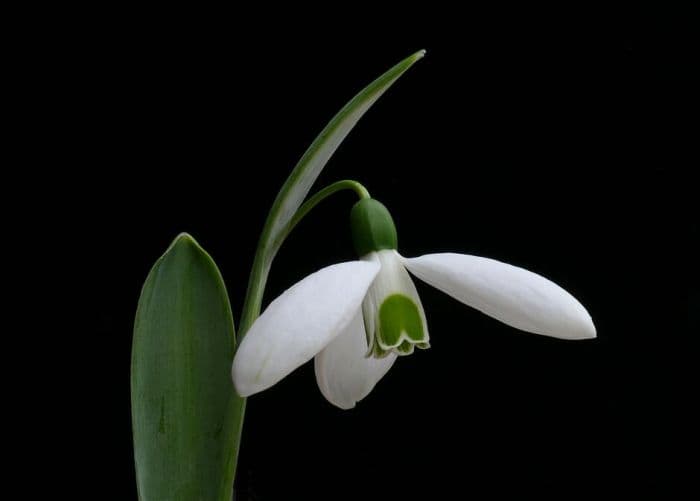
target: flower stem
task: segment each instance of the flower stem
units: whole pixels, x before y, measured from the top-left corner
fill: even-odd
[[[237,347],[246,333],[260,314],[264,292],[274,252],[269,259],[265,259],[265,239],[261,237],[259,241],[250,275],[240,324],[237,337]],[[296,212],[275,242],[273,248],[278,249],[297,224],[319,203],[331,195],[339,191],[349,189],[355,191],[360,199],[370,198],[370,194],[364,186],[357,181],[349,180],[343,180],[334,183],[322,189],[307,200]],[[246,399],[243,398],[240,414],[239,426],[236,432],[236,443],[239,444],[236,454],[240,451],[240,443],[244,420]],[[238,457],[234,461],[234,479]],[[266,235],[266,227],[261,235]],[[266,226],[270,224],[269,219]]]
[[[295,227],[306,215],[310,211],[319,203],[329,196],[341,190],[350,189],[356,192],[360,199],[365,199],[370,198],[369,192],[363,185],[356,181],[352,180],[341,180],[330,185],[324,188],[315,194],[310,198],[299,208],[282,233],[277,246],[278,247]]]
[[[240,324],[238,334],[238,344],[242,340],[251,325],[260,314],[264,292],[271,264],[272,258],[265,260],[264,243],[262,237],[258,243],[253,265],[250,276]],[[342,190],[354,190],[360,199],[371,197],[368,191],[360,182],[352,180],[341,180],[322,189],[307,200],[297,211],[271,247],[274,249],[278,249],[297,224],[319,203],[331,195]],[[263,230],[263,235],[267,234]]]

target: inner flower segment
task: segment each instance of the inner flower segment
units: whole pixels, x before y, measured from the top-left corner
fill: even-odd
[[[394,349],[400,354],[412,354],[414,343],[423,348],[427,348],[426,337],[423,327],[423,323],[416,305],[411,299],[401,294],[394,294],[385,299],[379,310],[379,321],[375,339],[380,351],[387,351]]]
[[[368,255],[363,258],[380,263],[382,267],[370,289],[363,304],[363,311],[368,347],[367,356],[382,358],[393,352],[399,355],[408,355],[413,353],[415,347],[425,349],[429,347],[429,338],[423,309],[414,284],[393,250],[382,250]]]

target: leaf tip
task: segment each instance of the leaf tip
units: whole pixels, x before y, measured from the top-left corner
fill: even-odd
[[[207,254],[204,250],[191,234],[186,232],[182,232],[177,235],[168,247],[161,258],[162,259],[176,251],[188,250],[193,251],[197,254]]]
[[[177,246],[189,246],[200,247],[198,243],[190,233],[184,232],[180,232],[175,238],[169,247],[168,251],[169,250]]]
[[[186,232],[180,232],[182,233],[178,234],[174,240],[176,242],[191,242],[196,243],[194,237],[190,234]]]

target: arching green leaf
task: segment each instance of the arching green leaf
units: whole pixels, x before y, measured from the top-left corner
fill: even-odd
[[[271,260],[276,250],[275,245],[280,234],[285,228],[307,195],[311,187],[332,155],[363,115],[403,73],[424,56],[425,51],[421,50],[398,63],[363,89],[336,114],[311,144],[297,164],[281,189],[268,216],[268,234],[264,235],[266,250],[266,257]]]

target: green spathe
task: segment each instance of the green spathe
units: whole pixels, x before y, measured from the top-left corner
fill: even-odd
[[[233,318],[225,287],[215,263],[190,235],[180,234],[152,268],[143,287],[135,320],[131,375],[133,432],[138,491],[141,501],[188,501],[197,500],[230,501],[238,449],[237,436],[241,423],[244,400],[236,395],[230,379],[230,371],[235,345]]]
[[[352,238],[357,254],[361,257],[376,251],[388,249],[397,249],[397,232],[391,215],[386,207],[376,199],[366,198],[360,200],[353,206],[350,216]]]

